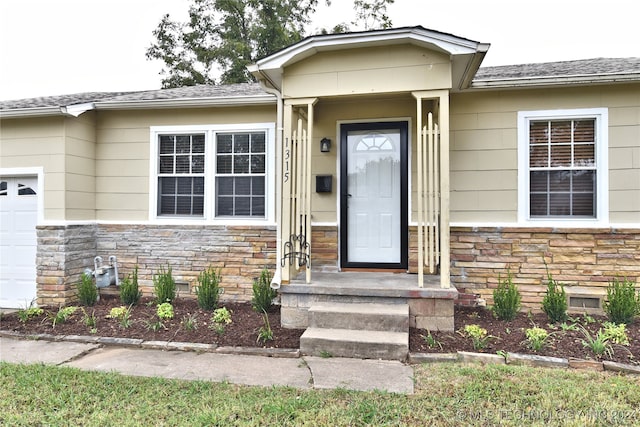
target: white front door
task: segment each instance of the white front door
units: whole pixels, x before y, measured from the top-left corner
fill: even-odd
[[[0,177],[0,307],[7,308],[25,308],[36,298],[36,253],[37,239],[36,235],[37,215],[37,177]]]
[[[406,233],[406,187],[405,173],[406,163],[403,159],[406,148],[406,129],[401,126],[407,123],[379,123],[352,125],[343,125],[343,159],[345,163],[342,192],[343,229],[342,262],[343,267],[367,267],[398,268],[407,266],[403,248],[406,243],[403,237]]]

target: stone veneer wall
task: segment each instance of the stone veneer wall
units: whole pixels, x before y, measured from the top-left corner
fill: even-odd
[[[253,278],[258,277],[263,267],[275,270],[275,227],[233,226],[188,226],[91,224],[68,226],[38,226],[37,271],[37,292],[39,305],[56,305],[70,303],[77,297],[76,285],[85,269],[94,269],[94,256],[101,255],[106,265],[109,256],[113,255],[117,257],[120,280],[132,273],[137,264],[139,269],[139,284],[144,294],[149,295],[153,293],[153,275],[157,273],[161,266],[171,266],[174,279],[183,286],[181,292],[193,295],[199,273],[209,266],[220,269],[224,291],[220,299],[246,301],[251,300]]]
[[[334,271],[338,269],[338,231],[337,226],[313,226],[312,228],[311,253],[311,262],[312,268],[321,270],[326,269]]]
[[[96,254],[96,224],[88,225],[52,226],[37,226],[37,251],[36,258],[37,280],[37,305],[55,305],[64,304],[76,298],[77,292],[76,286],[86,268],[93,268],[93,260]]]
[[[171,266],[173,276],[177,283],[187,284],[189,294],[195,294],[198,274],[209,266],[220,269],[222,280],[221,285],[224,289],[221,300],[249,301],[252,296],[252,287],[253,279],[259,276],[262,269],[267,266],[273,274],[275,267],[276,243],[276,226],[235,226],[117,225],[99,224],[96,235],[98,254],[106,259],[113,254],[117,257],[121,279],[132,272],[138,264],[139,283],[144,294],[153,294],[153,275],[157,273],[161,266]]]
[[[640,229],[618,229],[612,228],[590,229],[518,228],[475,228],[453,227],[451,231],[451,281],[459,290],[479,294],[492,305],[492,292],[497,286],[499,277],[505,279],[509,270],[521,293],[523,306],[539,309],[546,290],[546,277],[545,261],[554,279],[566,285],[569,292],[572,286],[598,288],[603,292],[611,279],[617,276],[640,282]]]

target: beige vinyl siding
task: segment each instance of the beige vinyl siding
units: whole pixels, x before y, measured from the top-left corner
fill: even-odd
[[[399,45],[356,49],[350,49],[318,53],[304,60],[287,67],[284,72],[283,93],[285,97],[331,96],[399,92],[416,90],[442,89],[451,87],[451,67],[448,55],[423,49],[412,45]]]
[[[274,106],[185,109],[181,110],[171,109],[116,111],[99,111],[97,127],[96,172],[96,219],[106,221],[148,221],[149,215],[150,127],[155,126],[203,125],[266,122],[276,123],[276,110]]]
[[[451,222],[456,223],[516,223],[517,217],[517,111],[607,107],[609,116],[608,152],[609,158],[609,219],[612,224],[640,223],[640,84],[614,86],[494,91],[488,92],[482,91],[452,94],[451,99]]]
[[[622,91],[617,91],[618,98],[611,95],[615,107],[609,109],[609,158],[610,168],[609,172],[610,200],[610,221],[616,223],[640,223],[640,84],[630,88],[630,94]],[[635,101],[635,105],[631,105]]]
[[[65,142],[64,117],[58,116],[23,119],[4,119],[0,121],[0,168],[21,168],[42,167],[45,175],[44,184],[44,220],[65,220]]]
[[[78,117],[65,117],[65,170],[66,192],[65,205],[66,211],[65,220],[95,220],[95,161],[96,149],[95,112],[89,111]]]
[[[312,206],[313,212],[312,219],[313,223],[337,223],[337,206],[340,188],[339,187],[340,180],[338,166],[338,159],[340,155],[340,139],[338,126],[340,122],[360,122],[388,120],[392,121],[409,119],[409,139],[415,146],[415,100],[409,93],[400,96],[378,97],[360,97],[356,99],[339,99],[327,100],[321,99],[314,108],[314,115],[317,119],[314,129],[314,140],[311,145],[312,149]],[[315,175],[333,175],[333,191],[329,193],[315,193]],[[320,153],[320,141],[324,136],[332,140],[331,153]]]

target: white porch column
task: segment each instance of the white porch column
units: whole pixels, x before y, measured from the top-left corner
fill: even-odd
[[[449,120],[449,93],[445,92],[439,96],[439,106],[440,140],[441,145],[440,154],[440,168],[441,180],[440,178],[441,232],[440,237],[441,245],[440,264],[441,288],[450,288],[450,142],[449,135],[450,131]]]
[[[280,233],[280,243],[282,246],[279,252],[284,257],[284,249],[283,245],[290,239],[291,230],[292,206],[292,188],[291,184],[292,180],[291,144],[293,112],[292,105],[285,103],[284,108],[283,121],[282,158],[278,160],[282,162],[282,174],[278,179],[282,181],[281,208],[281,214],[279,227]],[[283,258],[276,261],[282,264],[282,283],[290,283],[290,270],[288,262]]]
[[[284,131],[282,157],[282,211],[281,224],[282,260],[282,283],[288,283],[295,272],[304,264],[307,284],[311,282],[311,183],[312,179],[311,162],[311,149],[313,137],[314,106],[318,98],[306,98],[302,99],[288,99],[284,101]],[[307,126],[302,126],[305,121]]]
[[[440,224],[428,224],[438,230],[440,235],[434,237],[440,241],[439,254],[440,266],[440,284],[442,288],[450,288],[450,178],[449,155],[449,90],[435,90],[433,91],[421,91],[412,93],[417,101],[416,109],[417,125],[416,135],[417,139],[417,156],[421,158],[425,156],[423,144],[423,113],[422,104],[424,100],[433,100],[437,101],[439,129],[440,133],[439,138],[440,146],[439,153],[439,188],[434,189],[439,195]],[[418,264],[419,286],[423,287],[424,263],[424,234],[425,219],[423,214],[424,208],[423,204],[425,188],[424,189],[423,174],[431,172],[424,169],[427,165],[423,165],[419,158],[418,163],[418,219]]]

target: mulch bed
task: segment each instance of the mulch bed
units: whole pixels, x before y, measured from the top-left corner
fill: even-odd
[[[487,330],[488,334],[495,337],[488,340],[487,346],[481,352],[495,354],[500,351],[531,354],[554,357],[583,359],[606,360],[635,365],[640,365],[640,319],[636,318],[635,323],[626,326],[630,345],[611,345],[612,356],[605,355],[598,357],[588,348],[583,345],[586,336],[580,329],[564,331],[560,325],[551,325],[545,313],[519,313],[514,320],[506,322],[496,319],[490,310],[482,308],[455,307],[455,330],[460,331],[467,325],[475,324]],[[441,353],[460,351],[475,351],[471,339],[463,337],[459,332],[431,332],[431,336],[442,346],[429,347],[424,337],[428,331],[411,329],[410,334],[410,348],[412,352]],[[607,321],[607,317],[594,315],[588,316],[571,314],[567,324],[584,327],[591,336],[595,337],[603,322]],[[535,326],[545,329],[550,335],[542,349],[536,352],[528,347],[524,331]]]
[[[254,311],[249,303],[220,303],[231,311],[232,323],[226,326],[222,334],[210,329],[212,312],[200,309],[195,299],[180,298],[174,301],[175,318],[163,321],[164,328],[155,331],[148,326],[157,320],[156,306],[150,298],[143,298],[139,304],[133,307],[130,326],[124,329],[117,320],[108,317],[111,308],[122,305],[118,297],[106,295],[94,307],[84,307],[85,312],[94,315],[97,320],[95,336],[134,338],[150,341],[166,341],[214,344],[220,346],[232,346],[278,348],[299,348],[300,337],[304,330],[281,328],[279,306],[274,306],[268,316],[274,339],[263,343],[257,339],[260,328],[264,326],[263,316]],[[486,329],[491,338],[482,352],[493,354],[499,351],[534,354],[566,358],[605,360],[640,365],[640,320],[626,327],[630,346],[612,345],[613,356],[604,355],[599,357],[583,345],[584,333],[579,330],[564,330],[558,325],[550,325],[545,313],[519,313],[515,320],[508,322],[497,320],[490,311],[483,308],[455,307],[455,331],[462,330],[465,325],[475,324]],[[44,315],[22,323],[16,314],[3,315],[0,321],[0,329],[18,332],[25,334],[92,335],[90,328],[84,325],[82,310],[77,310],[67,321],[52,327],[51,321]],[[449,353],[460,351],[475,351],[470,339],[457,332],[430,332],[437,345],[429,347],[424,337],[429,331],[410,328],[410,352]],[[525,330],[534,326],[544,328],[551,334],[542,350],[535,352],[528,348],[525,336]],[[568,324],[577,323],[594,336],[607,318],[600,316],[588,316],[574,315]],[[197,328],[189,331],[184,324],[187,318],[194,318]],[[45,312],[56,312],[57,308],[45,308]]]
[[[200,309],[195,299],[179,298],[174,301],[174,318],[162,320],[164,327],[154,332],[148,325],[157,321],[156,306],[151,298],[143,298],[138,305],[134,306],[131,313],[131,325],[124,329],[117,320],[108,317],[111,309],[122,305],[118,296],[101,296],[100,301],[91,307],[83,307],[87,314],[94,314],[97,320],[95,336],[144,339],[146,341],[167,341],[215,344],[219,346],[244,346],[278,348],[298,348],[300,335],[304,331],[281,328],[279,307],[274,306],[267,316],[275,339],[264,344],[256,342],[259,331],[264,325],[263,316],[254,311],[249,303],[225,303],[220,305],[231,311],[232,323],[225,326],[223,334],[211,329],[212,311]],[[65,322],[52,327],[52,323],[43,316],[30,320],[24,324],[19,321],[16,314],[4,315],[0,323],[0,329],[15,331],[27,334],[90,335],[90,328],[83,324],[83,312],[79,309]],[[187,330],[184,320],[190,317],[196,320],[197,329]],[[57,308],[44,308],[45,312],[49,311],[56,312]]]

